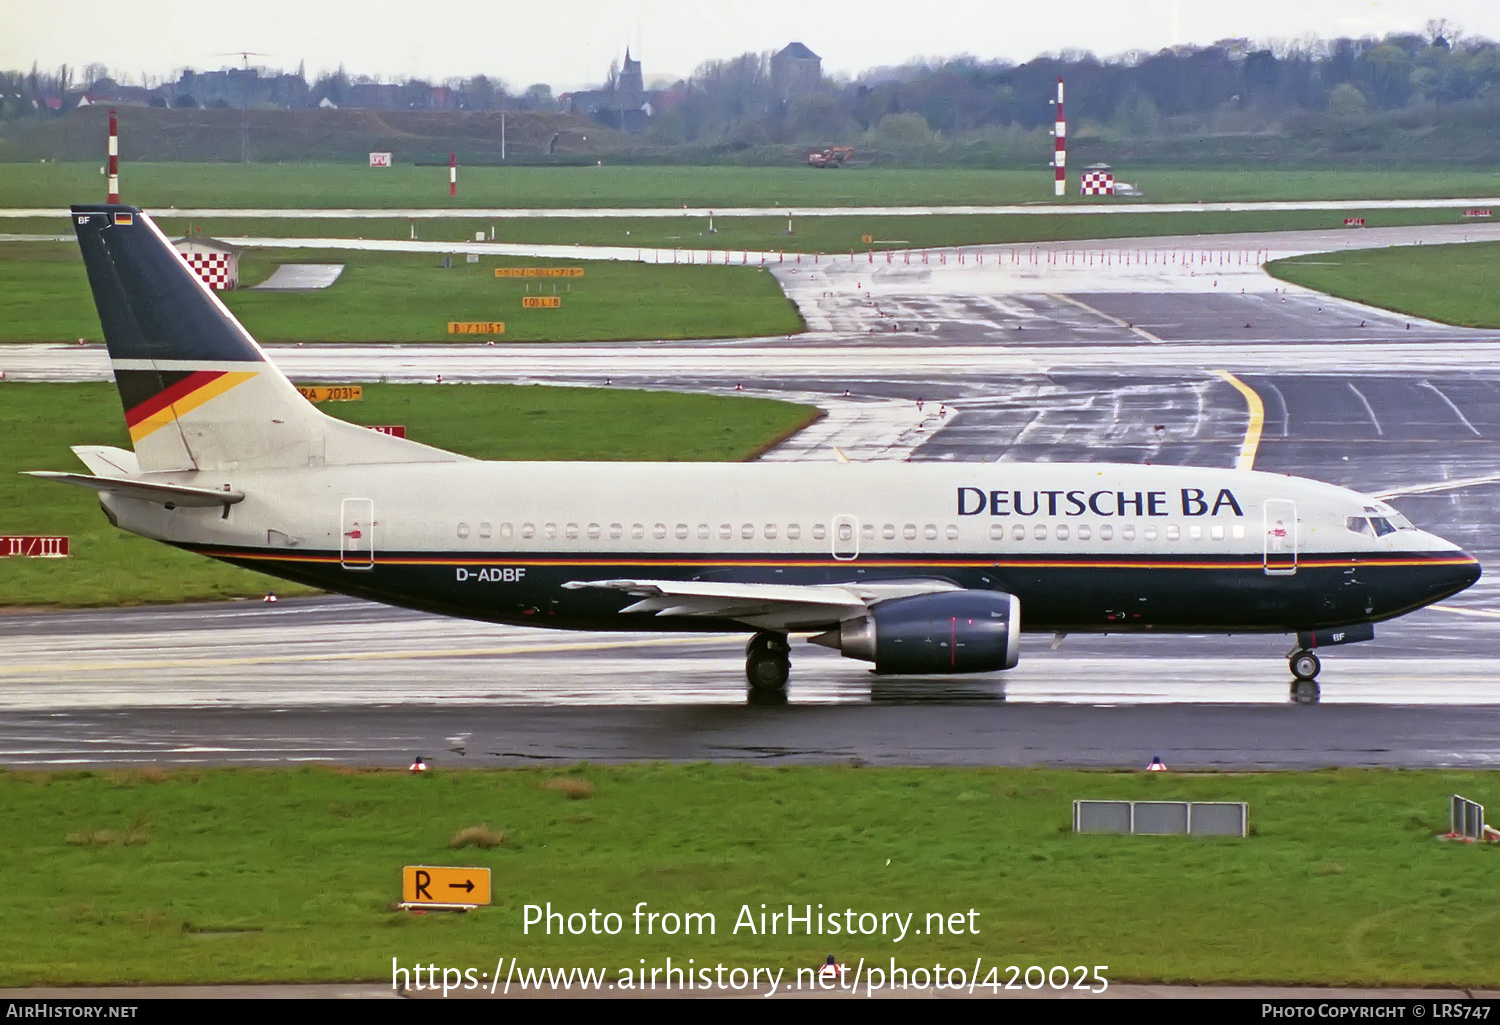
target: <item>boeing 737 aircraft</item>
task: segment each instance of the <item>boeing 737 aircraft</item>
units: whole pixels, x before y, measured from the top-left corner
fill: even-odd
[[[1336,486],[1277,474],[1211,468],[1101,464],[691,464],[486,462],[332,419],[306,402],[147,217],[129,205],[74,206],[73,217],[134,448],[74,447],[90,474],[39,472],[39,476],[94,489],[111,523],[145,537],[313,586],[416,609],[503,623],[587,630],[750,632],[745,668],[752,688],[780,692],[789,680],[791,633],[871,663],[879,674],[975,673],[1007,669],[1017,664],[1019,632],[1295,633],[1293,697],[1317,701],[1318,647],[1371,638],[1374,625],[1452,595],[1479,579],[1479,563],[1449,542],[1416,528],[1387,504]]]

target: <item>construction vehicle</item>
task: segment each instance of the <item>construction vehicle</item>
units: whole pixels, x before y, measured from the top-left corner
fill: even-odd
[[[808,154],[808,165],[817,168],[839,168],[853,155],[853,147],[843,146],[834,146]]]

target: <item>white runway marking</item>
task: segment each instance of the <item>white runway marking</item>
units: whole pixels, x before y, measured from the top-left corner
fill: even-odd
[[[1377,435],[1383,436],[1384,432],[1368,400],[1360,390],[1351,382],[1346,382],[1348,387],[1363,405],[1375,429]]]
[[[1421,385],[1436,394],[1450,409],[1461,422],[1476,436],[1482,436],[1480,432],[1446,394],[1428,381],[1424,380]]]

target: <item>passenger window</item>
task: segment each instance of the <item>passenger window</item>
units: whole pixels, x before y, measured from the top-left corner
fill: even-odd
[[[1167,525],[1166,532],[1166,539],[1170,541],[1175,541],[1180,539],[1180,528],[1177,524]]]
[[[1089,540],[1091,537],[1091,527],[1087,524],[1080,524],[1077,528],[1076,536],[1080,540]]]
[[[686,540],[689,536],[689,526],[686,524],[677,524],[675,531],[675,536],[680,540]]]
[[[837,529],[838,540],[847,542],[853,539],[854,533],[852,524],[845,522],[840,522]]]
[[[815,524],[812,528],[812,536],[814,540],[824,540],[826,537],[826,529],[824,524]]]
[[[1153,541],[1157,539],[1158,535],[1157,527],[1153,524],[1149,524],[1144,528],[1143,535],[1143,539],[1147,541]]]
[[[701,540],[706,540],[710,538],[711,534],[711,529],[709,524],[703,523],[698,525],[697,530],[697,537]]]
[[[1003,541],[1005,536],[1005,528],[1003,524],[997,523],[992,523],[989,530],[990,539],[994,541]]]
[[[521,535],[523,538],[530,539],[535,535],[536,531],[534,524],[528,523],[524,523],[521,528]]]
[[[579,536],[579,526],[575,523],[567,523],[565,529],[565,536],[569,539],[577,539]]]
[[[1210,527],[1210,536],[1212,540],[1223,540],[1225,536],[1224,526],[1220,524],[1215,524]]]
[[[631,535],[632,539],[639,540],[644,539],[645,535],[645,528],[643,524],[637,523],[633,523],[631,527]]]
[[[470,528],[468,524],[461,521],[457,526],[457,537],[461,539],[465,539],[469,537],[470,532]]]
[[[787,525],[787,538],[791,540],[796,540],[800,539],[800,526],[795,523]]]
[[[956,525],[950,524],[945,527],[945,535],[948,540],[953,541],[958,539],[960,535],[959,529]]]
[[[777,538],[778,530],[776,524],[766,524],[764,528],[764,537],[769,540]]]
[[[1113,528],[1111,524],[1101,524],[1099,532],[1100,541],[1111,541],[1113,538]]]
[[[742,524],[741,533],[742,540],[752,540],[755,535],[755,530],[753,524],[747,524]]]
[[[1048,529],[1046,525],[1041,523],[1034,525],[1033,534],[1034,540],[1042,541],[1046,540],[1048,535]]]
[[[658,540],[666,539],[667,534],[667,526],[663,523],[655,523],[653,529],[653,537]]]
[[[609,529],[609,538],[617,540],[623,536],[623,526],[619,523],[611,523]]]
[[[719,528],[719,538],[722,540],[727,540],[732,539],[733,533],[733,529],[731,524],[721,524]]]
[[[1238,540],[1245,538],[1245,527],[1241,524],[1235,524],[1232,528],[1232,538]]]
[[[543,534],[546,539],[555,539],[557,535],[557,528],[555,524],[550,522],[543,525]]]
[[[861,536],[863,540],[870,541],[874,540],[875,534],[875,528],[873,523],[864,523],[861,527]]]
[[[1069,539],[1069,527],[1065,524],[1061,524],[1056,527],[1055,535],[1058,540],[1065,541]]]
[[[481,522],[479,525],[479,537],[486,540],[492,536],[492,528],[490,522]]]
[[[1016,524],[1013,528],[1012,534],[1014,541],[1024,541],[1026,538],[1026,531],[1024,525],[1020,524]]]
[[[587,536],[591,539],[598,539],[601,537],[602,529],[600,525],[596,523],[590,523],[587,527]]]
[[[910,541],[916,539],[917,535],[917,529],[915,524],[904,524],[902,532],[903,539]]]
[[[936,540],[938,536],[937,528],[935,524],[928,524],[924,526],[923,535],[926,540]]]
[[[512,538],[512,525],[507,522],[502,524],[500,530],[500,537],[506,539]]]
[[[1189,535],[1191,540],[1202,540],[1202,527],[1196,524],[1189,527]]]
[[[1136,530],[1134,524],[1124,524],[1121,529],[1121,539],[1125,541],[1131,541],[1135,540],[1136,534]]]
[[[894,524],[885,524],[882,529],[882,537],[886,540],[894,540],[896,535],[896,528]]]

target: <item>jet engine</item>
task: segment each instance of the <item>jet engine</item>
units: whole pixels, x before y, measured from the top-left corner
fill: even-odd
[[[889,600],[873,605],[866,616],[848,621],[809,639],[814,643],[837,650],[847,657],[873,662],[878,674],[921,674],[985,672],[1013,668],[1019,657],[1020,606],[1016,596],[1000,592],[964,590],[933,593]]]

